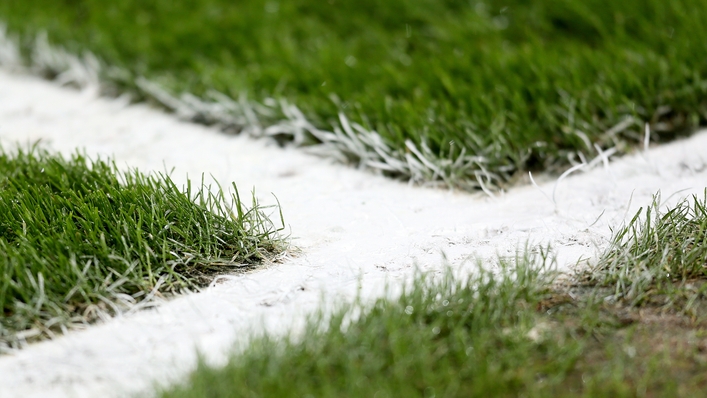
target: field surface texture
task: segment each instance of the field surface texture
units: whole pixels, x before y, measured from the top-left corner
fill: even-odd
[[[692,134],[707,121],[707,2],[699,0],[506,0],[323,1],[223,0],[5,0],[0,2],[0,198],[0,397],[88,397],[244,395],[481,396],[497,395],[692,396],[705,385],[707,308],[704,258],[707,223],[707,133]],[[282,261],[248,273],[241,266],[282,252]],[[283,246],[270,219],[284,220],[293,246]],[[244,207],[236,188],[254,188],[251,208]],[[414,183],[455,188],[437,191]],[[680,138],[660,148],[651,144]],[[313,158],[296,146],[325,157]],[[199,288],[196,294],[170,295]]]
[[[203,360],[187,382],[175,385],[161,395],[165,398],[259,396],[298,397],[309,395],[323,397],[355,396],[476,397],[521,396],[532,397],[689,397],[702,395],[707,378],[707,355],[704,351],[706,318],[704,254],[705,195],[659,212],[659,197],[650,208],[652,214],[619,230],[611,247],[598,261],[593,282],[582,278],[554,279],[552,253],[543,247],[527,247],[515,257],[501,258],[492,272],[482,269],[465,277],[453,277],[453,270],[418,275],[399,297],[378,299],[372,304],[356,302],[340,307],[329,317],[320,312],[310,319],[303,335],[291,338],[265,336],[254,340],[244,352],[234,354],[225,367],[208,366]],[[640,249],[642,259],[658,259],[677,246],[692,246],[686,255],[675,261],[622,262],[622,269],[606,270],[618,254],[634,254]],[[653,248],[645,251],[641,242],[651,240]]]
[[[666,140],[704,123],[706,114],[707,66],[697,54],[706,53],[707,3],[700,0],[589,0],[511,0],[495,2],[445,0],[387,1],[248,1],[207,0],[197,1],[83,0],[4,0],[0,5],[0,15],[12,35],[19,37],[25,57],[49,76],[60,74],[39,50],[44,37],[78,55],[90,50],[106,66],[101,73],[107,92],[131,92],[139,98],[150,97],[192,119],[208,123],[220,123],[232,131],[258,127],[262,133],[301,144],[324,142],[333,145],[332,156],[392,175],[421,182],[437,181],[466,188],[510,182],[527,169],[565,167],[598,153],[596,147],[624,151],[627,145],[643,141],[642,123],[653,124],[653,140]],[[217,112],[200,100],[223,105]],[[167,95],[195,94],[178,100]],[[298,122],[285,126],[280,121],[287,119]]]
[[[598,162],[560,181],[536,175],[539,187],[524,185],[496,198],[412,187],[313,158],[293,149],[281,149],[242,137],[226,136],[213,129],[181,122],[141,105],[128,105],[122,100],[97,99],[93,90],[81,92],[59,88],[35,78],[0,73],[0,134],[4,146],[41,140],[50,149],[70,156],[79,146],[92,156],[113,156],[119,168],[136,167],[147,172],[176,167],[170,177],[181,187],[187,173],[193,177],[208,171],[217,181],[234,182],[243,189],[257,185],[259,202],[265,205],[276,203],[270,192],[276,193],[300,254],[276,266],[248,274],[223,277],[203,292],[173,299],[151,310],[124,315],[93,327],[0,356],[0,396],[62,396],[69,397],[122,396],[153,391],[154,383],[181,382],[197,362],[197,349],[208,364],[225,364],[235,343],[237,349],[246,348],[252,333],[270,332],[272,336],[301,333],[306,315],[320,310],[329,311],[328,304],[350,301],[358,296],[365,302],[385,295],[386,280],[391,282],[391,296],[416,275],[416,268],[429,271],[441,270],[445,260],[458,272],[465,275],[477,269],[476,259],[492,265],[499,255],[512,258],[526,241],[554,246],[559,270],[583,269],[582,259],[595,258],[596,250],[608,247],[612,230],[654,202],[654,193],[662,191],[660,206],[663,212],[689,194],[703,195],[707,169],[707,138],[704,134],[622,158]],[[642,235],[637,233],[636,262],[640,264]],[[663,222],[660,229],[661,241],[672,235]],[[701,341],[702,337],[686,335],[684,341]],[[678,243],[689,249],[691,237]],[[617,275],[619,282],[632,275]],[[672,213],[677,221],[682,211]],[[652,346],[651,340],[639,346]]]

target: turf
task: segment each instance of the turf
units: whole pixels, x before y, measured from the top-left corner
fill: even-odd
[[[418,274],[416,282],[397,299],[382,298],[369,305],[360,301],[342,307],[329,318],[319,314],[312,317],[301,337],[259,337],[242,352],[234,353],[225,367],[211,367],[203,361],[184,383],[161,390],[162,398],[211,397],[310,396],[327,397],[354,396],[486,397],[490,396],[651,397],[701,396],[707,383],[707,287],[705,271],[706,198],[693,197],[663,211],[659,196],[649,209],[642,210],[626,225],[616,230],[612,245],[587,274],[556,278],[550,250],[536,248],[512,260],[501,260],[498,271],[481,270],[464,280],[451,277],[451,270],[441,278],[428,274]]]
[[[625,302],[633,306],[657,306],[678,311],[693,318],[701,318],[707,314],[703,301],[707,298],[707,208],[707,189],[702,197],[694,196],[664,210],[660,195],[656,195],[651,205],[639,210],[627,225],[617,230],[609,249],[588,276],[590,283],[605,287],[613,300]]]
[[[14,33],[22,34],[27,52],[36,33],[46,31],[50,40],[78,54],[88,49],[109,64],[128,72],[113,76],[125,90],[136,90],[135,77],[145,76],[175,93],[190,92],[206,98],[212,89],[237,99],[243,94],[254,101],[283,98],[297,105],[316,126],[327,129],[340,125],[338,114],[377,132],[395,152],[393,159],[404,160],[414,153],[406,143],[408,139],[420,149],[428,145],[430,158],[456,160],[463,152],[467,157],[457,163],[436,163],[446,170],[425,176],[463,187],[474,187],[480,173],[501,185],[528,169],[566,167],[577,152],[595,156],[593,144],[621,149],[641,139],[642,122],[651,122],[655,140],[669,139],[706,122],[707,65],[697,54],[705,53],[707,3],[700,0],[625,0],[510,0],[491,2],[450,0],[328,1],[301,0],[284,2],[249,0],[154,1],[118,0],[108,3],[98,0],[7,0],[0,3],[0,16]],[[365,148],[384,172],[395,175],[403,172],[373,150],[375,145]],[[366,155],[352,150],[344,154],[353,162],[364,162]],[[284,117],[277,112],[262,116],[264,126]]]
[[[108,160],[90,160],[79,153],[67,159],[34,147],[27,151],[0,152],[0,309],[0,348],[34,337],[50,335],[75,324],[86,323],[129,308],[139,302],[149,302],[150,297],[199,288],[215,273],[243,269],[277,255],[285,247],[275,227],[256,203],[248,210],[237,194],[228,199],[221,189],[213,191],[203,185],[181,189],[166,175],[145,175],[136,170],[121,172]]]
[[[484,396],[504,396],[523,390],[532,391],[539,372],[551,375],[550,384],[554,384],[556,374],[564,374],[576,360],[580,346],[574,342],[569,349],[552,340],[528,338],[536,322],[535,307],[544,296],[540,273],[521,264],[504,277],[483,272],[461,283],[448,275],[440,279],[420,274],[413,286],[398,299],[379,299],[372,305],[355,304],[342,308],[328,321],[326,331],[320,327],[321,317],[311,319],[303,338],[282,340],[265,337],[252,342],[244,353],[233,357],[225,368],[214,369],[202,364],[185,386],[173,387],[161,397],[250,397],[273,396],[283,397],[308,396],[326,397],[341,396],[413,397]],[[357,319],[351,319],[353,313],[360,313]]]

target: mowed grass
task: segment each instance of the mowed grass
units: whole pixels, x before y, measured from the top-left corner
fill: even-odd
[[[284,244],[276,228],[256,202],[248,209],[237,195],[230,197],[220,190],[212,191],[203,185],[180,188],[166,175],[145,175],[136,170],[121,173],[111,161],[88,159],[79,153],[67,159],[37,148],[0,153],[0,338],[0,348],[40,336],[50,335],[76,324],[86,323],[127,309],[140,302],[149,302],[151,297],[195,289],[203,285],[215,274],[247,268],[282,252]]]
[[[359,302],[342,307],[329,319],[320,314],[312,317],[302,338],[259,337],[243,352],[234,354],[225,367],[215,369],[202,362],[185,383],[160,392],[162,397],[316,397],[364,396],[387,397],[485,397],[496,396],[651,397],[702,396],[707,384],[707,307],[705,268],[706,199],[692,198],[663,213],[657,200],[648,216],[642,210],[628,225],[616,231],[614,243],[589,273],[563,277],[552,272],[550,250],[535,249],[512,260],[501,260],[498,272],[482,270],[464,280],[454,279],[449,272],[441,278],[423,274],[398,299],[380,299],[371,305]]]
[[[85,0],[6,0],[0,3],[0,18],[24,38],[24,49],[30,53],[36,33],[47,31],[50,41],[78,54],[87,49],[127,73],[106,74],[125,90],[140,92],[134,82],[141,75],[158,82],[174,94],[189,92],[206,99],[213,89],[237,100],[243,93],[252,101],[283,98],[298,106],[317,127],[327,129],[340,125],[339,114],[380,134],[397,153],[392,157],[403,162],[411,152],[407,139],[420,149],[427,145],[445,171],[430,173],[429,178],[444,178],[449,185],[476,187],[479,176],[501,185],[519,175],[520,170],[563,167],[580,159],[574,154],[597,155],[594,145],[621,150],[642,139],[642,123],[651,122],[654,140],[666,140],[704,124],[707,113],[707,63],[698,55],[707,52],[707,24],[707,3],[701,0],[513,0],[495,1],[455,0],[325,1],[203,0],[199,1]],[[395,176],[399,169],[384,167],[371,146],[365,148],[377,160],[371,165]],[[274,110],[260,115],[264,127],[284,117]],[[361,152],[345,152],[352,162],[363,161]],[[463,161],[452,163],[463,153]]]
[[[694,196],[688,200],[684,200],[666,210],[661,209],[661,195],[656,195],[652,204],[636,214],[627,226],[618,230],[608,252],[588,277],[592,284],[604,287],[615,299],[633,306],[655,306],[676,310],[693,319],[700,319],[707,315],[704,301],[707,296],[707,189],[701,198]]]

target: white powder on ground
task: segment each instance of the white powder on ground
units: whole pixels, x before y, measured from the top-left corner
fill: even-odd
[[[608,243],[611,227],[618,227],[640,207],[648,205],[657,191],[672,202],[692,193],[702,194],[707,178],[707,134],[697,134],[691,138],[612,161],[608,169],[601,167],[563,179],[557,187],[556,204],[550,200],[555,182],[521,186],[495,198],[474,194],[417,188],[311,157],[297,150],[282,149],[242,137],[225,135],[209,128],[183,122],[143,105],[129,106],[123,101],[98,98],[90,91],[77,92],[31,77],[0,72],[0,142],[6,148],[39,140],[49,149],[68,154],[82,147],[90,156],[113,155],[120,166],[159,171],[175,169],[172,178],[183,183],[186,173],[194,180],[211,175],[225,186],[234,180],[243,195],[254,186],[262,203],[274,203],[273,192],[280,201],[294,244],[301,252],[279,264],[228,279],[200,293],[173,299],[152,310],[127,314],[101,324],[0,356],[0,397],[114,397],[149,393],[155,383],[180,381],[195,364],[197,349],[212,363],[222,363],[233,345],[246,344],[250,332],[282,333],[301,325],[304,315],[332,301],[351,299],[360,291],[365,299],[381,295],[386,281],[400,284],[412,275],[416,266],[424,270],[441,269],[444,255],[452,266],[472,270],[476,263],[467,260],[470,256],[490,260],[498,255],[511,256],[528,241],[553,245],[561,268],[572,270],[580,259],[590,259]]]

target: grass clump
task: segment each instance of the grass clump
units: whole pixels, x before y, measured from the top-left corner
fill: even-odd
[[[479,176],[501,184],[526,169],[565,167],[576,153],[594,154],[594,144],[625,150],[627,144],[640,141],[642,122],[650,122],[656,134],[653,139],[671,138],[706,122],[707,64],[694,55],[707,51],[705,42],[694,38],[707,36],[707,3],[701,0],[509,0],[498,2],[458,0],[322,1],[207,0],[195,1],[88,0],[66,1],[44,0],[7,0],[0,3],[0,16],[14,33],[22,34],[26,53],[33,51],[32,37],[45,30],[51,40],[77,54],[87,49],[127,73],[106,73],[124,89],[138,89],[135,78],[144,76],[177,94],[190,92],[202,98],[214,98],[214,90],[234,99],[244,97],[265,104],[276,104],[272,99],[284,99],[297,105],[314,125],[321,129],[339,128],[354,136],[361,132],[341,122],[339,115],[381,135],[383,147],[374,138],[339,148],[350,161],[360,162],[389,174],[410,178],[397,163],[411,162],[432,169],[425,177],[464,187],[476,186]],[[258,114],[263,127],[286,117],[276,105]],[[309,136],[310,143],[326,138]]]
[[[178,188],[167,175],[147,176],[135,170],[121,173],[111,161],[91,160],[78,153],[67,159],[36,148],[27,151],[0,152],[0,339],[0,345],[13,345],[22,340],[62,330],[73,324],[88,322],[116,312],[156,294],[177,292],[202,286],[215,273],[233,270],[273,257],[284,249],[276,229],[255,201],[248,210],[236,194],[228,199],[221,190],[213,194],[206,186]]]
[[[610,249],[603,257],[590,277],[591,283],[608,288],[607,293],[615,300],[625,301],[632,306],[658,305],[670,310],[677,310],[695,317],[707,315],[704,301],[707,295],[707,189],[702,198],[696,196],[683,200],[666,211],[661,210],[660,195],[655,196],[652,205],[638,211],[628,224],[616,232]]]

